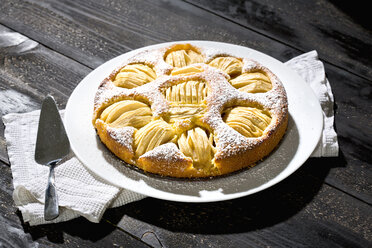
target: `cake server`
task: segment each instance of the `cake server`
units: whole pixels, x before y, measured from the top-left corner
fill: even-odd
[[[44,219],[48,221],[57,218],[59,215],[57,192],[54,183],[54,169],[58,162],[62,160],[70,151],[70,146],[68,138],[66,134],[64,126],[58,111],[58,109],[53,97],[49,95],[43,101],[40,115],[39,122],[35,152],[35,161],[40,164],[46,165],[50,167],[46,191],[45,192],[45,196]]]

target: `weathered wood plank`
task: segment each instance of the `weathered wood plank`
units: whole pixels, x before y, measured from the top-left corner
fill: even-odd
[[[372,62],[369,57],[372,53],[372,31],[369,18],[368,6],[360,2],[357,4],[350,2],[342,2],[325,0],[315,1],[298,0],[294,1],[288,1],[284,0],[276,1],[228,1],[220,0],[216,1],[212,0],[205,1],[195,0],[186,0],[186,1],[216,14],[250,29],[258,32],[302,51],[317,50],[321,58],[348,71],[350,71],[362,77],[372,80]]]
[[[1,103],[0,114],[4,115],[10,112],[27,112],[39,108],[41,102],[46,95],[50,93],[55,97],[57,102],[63,107],[73,90],[83,77],[89,73],[91,69],[61,55],[18,33],[12,31],[0,25],[0,39],[8,42],[3,42],[0,47],[1,51],[0,56],[0,91],[0,99]]]
[[[92,68],[113,57],[132,49],[164,41],[183,40],[213,40],[245,45],[267,53],[278,58],[289,59],[300,52],[286,46],[238,25],[234,24],[189,4],[178,1],[97,1],[93,0],[83,1],[74,1],[70,0],[58,1],[51,0],[37,1],[4,0],[0,8],[0,23],[20,33],[24,34],[34,40]]]
[[[74,22],[58,15],[56,19],[55,13],[42,6],[40,6],[41,2],[36,3],[20,1],[3,2],[0,8],[2,13],[0,22],[30,37],[39,42],[41,41],[38,37],[42,37],[42,44],[66,55],[84,63],[94,67],[99,65],[104,61],[110,58],[111,54],[119,54],[121,47],[108,39],[101,36],[92,35],[90,30],[86,29],[82,29]],[[20,16],[25,16],[27,12],[27,19]],[[124,52],[128,51],[128,49],[121,51]],[[19,18],[13,18],[17,16]]]
[[[372,87],[371,83],[347,72],[333,66],[326,64],[326,72],[331,84],[335,99],[335,125],[340,146],[340,155],[338,158],[318,159],[319,163],[326,164],[331,164],[333,167],[330,172],[325,181],[330,184],[372,205],[372,169],[371,165],[372,157],[372,113],[371,111]]]
[[[0,25],[0,116],[10,113],[18,112],[18,113],[31,111],[40,108],[40,104],[43,98],[48,94],[52,94],[61,108],[64,107],[70,94],[83,77],[92,70],[76,62],[48,49],[36,42],[18,33],[14,32]],[[4,127],[1,120],[0,127],[0,160],[8,164],[8,158],[6,152],[4,133]]]
[[[117,225],[139,237],[149,233],[155,235],[161,244],[166,247],[370,247],[372,243],[372,225],[371,206],[361,202],[350,196],[324,184],[323,181],[331,167],[316,163],[316,160],[311,160],[303,167],[287,179],[275,186],[262,192],[243,198],[224,202],[199,204],[178,203],[147,198],[140,204],[133,204],[116,209],[118,215],[125,215]]]

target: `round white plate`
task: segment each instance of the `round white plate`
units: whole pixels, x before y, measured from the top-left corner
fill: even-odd
[[[123,188],[152,197],[168,200],[187,202],[208,202],[226,200],[245,196],[265,189],[279,182],[289,176],[305,162],[311,154],[318,143],[323,125],[321,108],[317,99],[310,87],[292,70],[276,59],[250,48],[224,43],[205,41],[182,41],[159,44],[142,48],[119,56],[105,63],[93,71],[83,79],[73,92],[67,104],[65,114],[65,125],[72,149],[81,162],[93,173],[110,183]],[[175,43],[189,43],[199,46],[213,47],[239,57],[251,58],[265,65],[280,78],[287,92],[289,105],[289,122],[287,132],[277,149],[262,162],[250,169],[246,169],[229,175],[210,179],[174,179],[145,173],[117,159],[100,141],[92,125],[93,102],[96,91],[102,80],[110,74],[112,70],[121,64],[123,60],[142,50],[168,46]]]

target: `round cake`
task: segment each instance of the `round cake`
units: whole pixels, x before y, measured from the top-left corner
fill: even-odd
[[[190,44],[177,44],[169,47],[140,52],[127,59],[106,78],[101,83],[95,96],[93,122],[100,139],[112,153],[129,164],[139,167],[144,171],[171,177],[206,177],[222,175],[247,167],[251,167],[270,153],[279,143],[286,131],[288,119],[288,107],[285,89],[280,81],[269,69],[255,61],[230,55],[225,52],[206,47],[197,47]]]

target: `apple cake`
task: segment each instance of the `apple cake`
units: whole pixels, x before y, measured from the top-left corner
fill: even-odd
[[[288,119],[288,107],[285,89],[277,76],[264,66],[253,60],[230,55],[224,51],[219,51],[212,48],[195,46],[188,44],[176,44],[168,47],[142,51],[127,59],[102,81],[97,91],[94,102],[93,124],[100,139],[112,153],[127,163],[138,167],[144,171],[171,177],[207,177],[227,174],[246,167],[250,167],[269,154],[279,143],[286,131]]]

